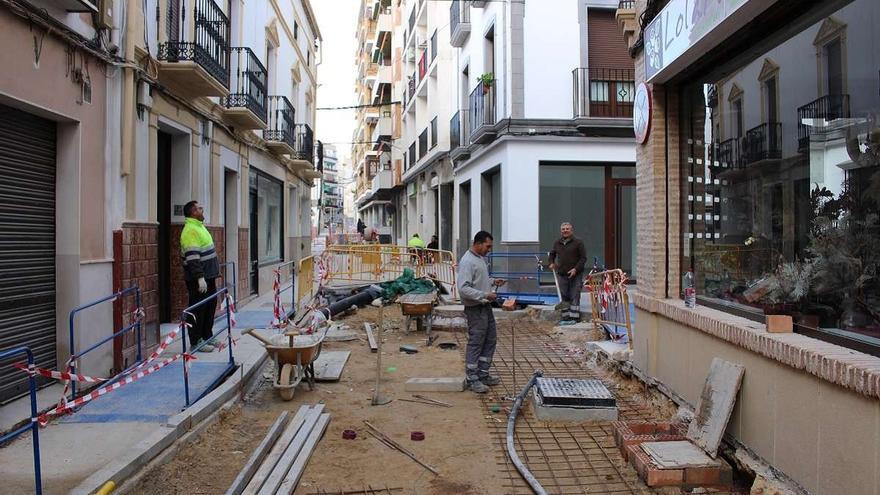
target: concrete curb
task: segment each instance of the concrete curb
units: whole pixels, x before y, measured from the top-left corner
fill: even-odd
[[[224,383],[187,409],[170,418],[166,424],[158,427],[154,432],[131,448],[127,453],[91,475],[70,492],[71,495],[87,495],[95,492],[108,481],[114,481],[118,486],[123,484],[127,478],[136,473],[171,445],[191,430],[200,428],[200,424],[218,411],[221,406],[228,402],[235,402],[239,389],[248,387],[268,359],[268,354],[262,348],[259,353],[248,355],[246,359],[254,358],[254,354],[258,354],[252,362],[240,362],[239,367]]]

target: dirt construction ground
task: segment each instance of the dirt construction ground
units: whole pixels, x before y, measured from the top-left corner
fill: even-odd
[[[508,460],[504,444],[508,402],[503,397],[513,395],[514,371],[518,388],[522,388],[534,369],[543,368],[546,376],[604,379],[617,397],[622,419],[667,419],[676,411],[670,403],[644,391],[640,384],[609,376],[583,363],[583,336],[554,334],[552,323],[529,320],[499,321],[499,345],[493,369],[504,381],[484,397],[469,392],[422,394],[454,405],[449,408],[402,401],[413,397],[403,389],[407,378],[419,377],[463,376],[464,333],[438,332],[438,342],[458,342],[458,349],[444,351],[437,346],[424,347],[424,332],[403,334],[402,318],[395,305],[386,307],[382,362],[383,373],[382,394],[395,400],[385,406],[371,406],[377,355],[370,352],[366,339],[343,342],[326,342],[323,350],[348,350],[352,352],[339,383],[318,383],[312,392],[302,383],[291,402],[282,401],[271,386],[269,366],[256,389],[241,403],[223,413],[220,420],[175,455],[173,459],[145,473],[131,494],[223,494],[281,411],[295,411],[303,404],[323,403],[332,417],[328,429],[312,456],[295,494],[350,493],[429,494],[508,494],[531,493]],[[517,423],[517,451],[549,493],[661,493],[647,489],[615,449],[610,423],[548,424],[535,420],[528,405]],[[367,434],[364,419],[441,472],[437,477],[404,455]],[[368,307],[341,321],[363,335],[363,321],[376,322],[379,309]],[[408,355],[397,350],[402,343],[417,346],[420,352]],[[424,431],[426,440],[418,442],[410,440],[411,431]],[[357,430],[356,440],[341,438],[343,429]]]

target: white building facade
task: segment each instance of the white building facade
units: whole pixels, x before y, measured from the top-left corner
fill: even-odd
[[[486,230],[494,234],[495,251],[545,255],[559,234],[559,223],[569,220],[586,245],[589,259],[633,273],[635,254],[635,156],[632,126],[633,66],[614,16],[618,1],[597,0],[582,2],[569,0],[554,2],[553,9],[515,2],[475,2],[453,1],[450,10],[451,42],[456,48],[452,62],[454,74],[452,101],[456,110],[451,123],[451,157],[454,164],[454,244],[460,256],[478,230]],[[496,268],[501,271],[534,271],[535,257],[510,258]],[[511,290],[524,291],[539,290],[532,281],[519,283]]]

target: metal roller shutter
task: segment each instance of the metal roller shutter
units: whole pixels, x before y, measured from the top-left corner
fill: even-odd
[[[33,351],[38,366],[52,369],[56,367],[55,226],[56,123],[0,104],[0,350],[26,344]],[[0,402],[27,391],[27,376],[7,362],[0,362]]]

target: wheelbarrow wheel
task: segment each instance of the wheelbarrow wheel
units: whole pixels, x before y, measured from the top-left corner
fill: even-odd
[[[289,401],[293,399],[295,391],[295,387],[290,386],[294,381],[295,365],[291,364],[284,364],[281,369],[279,380],[279,385],[285,388],[279,388],[279,394],[282,399],[286,401]]]

